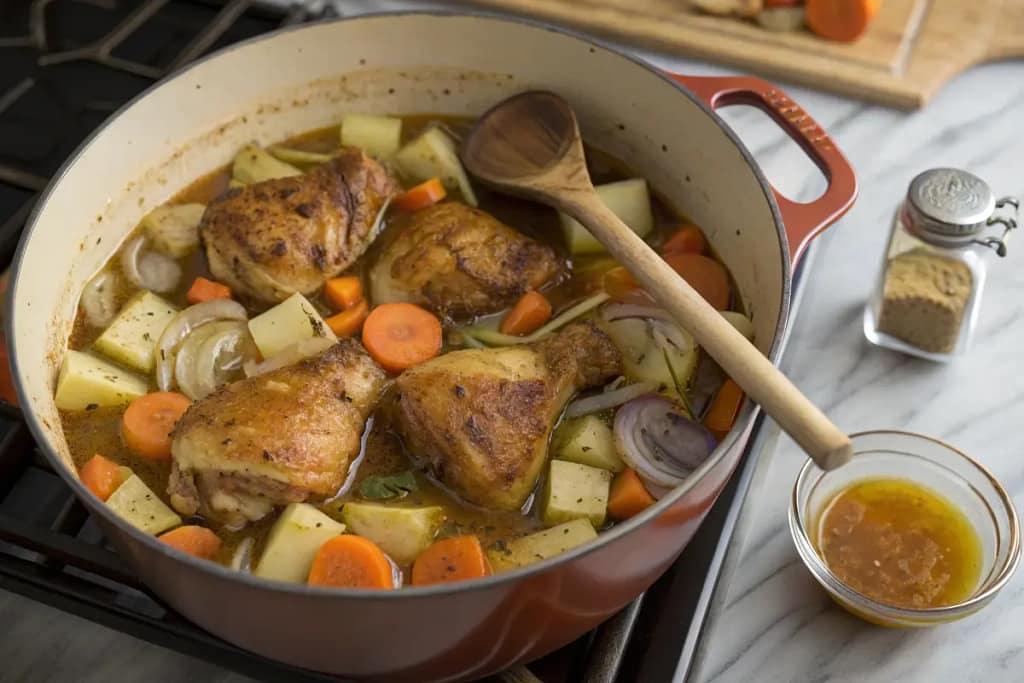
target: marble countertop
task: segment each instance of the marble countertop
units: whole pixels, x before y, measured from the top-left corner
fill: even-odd
[[[790,378],[844,430],[901,429],[932,435],[957,446],[990,468],[1014,498],[1018,509],[1024,509],[1024,473],[1016,430],[1024,420],[1024,376],[1019,355],[1024,348],[1024,255],[1011,248],[1007,259],[991,258],[990,280],[970,354],[948,365],[938,365],[870,346],[862,335],[862,307],[875,278],[892,213],[914,174],[934,166],[953,166],[970,170],[988,181],[997,194],[1024,195],[1024,139],[1019,132],[1024,116],[1024,62],[981,66],[955,80],[922,112],[905,114],[791,87],[786,90],[824,126],[857,169],[862,191],[853,210],[820,238],[805,296],[793,326],[783,365]],[[726,573],[714,598],[691,681],[704,683],[817,681],[1020,681],[1024,655],[1020,624],[1024,616],[1024,574],[1018,573],[985,611],[965,620],[933,629],[891,630],[868,625],[835,606],[805,569],[794,548],[787,525],[788,496],[806,456],[784,435],[770,452],[761,453],[726,561]],[[774,182],[803,194],[809,191],[807,175],[781,158],[776,138],[758,128],[745,138]]]
[[[869,346],[861,333],[861,310],[875,277],[892,212],[917,172],[940,164],[965,168],[988,180],[997,194],[1024,195],[1024,62],[981,66],[957,78],[923,111],[908,114],[780,83],[835,139],[858,171],[862,194],[852,211],[819,239],[802,306],[793,324],[783,369],[840,426],[849,431],[879,428],[898,428],[930,434],[955,444],[989,467],[1024,509],[1024,468],[1017,429],[1024,421],[1024,374],[1019,357],[1024,348],[1024,243],[1011,242],[1009,258],[993,262],[975,344],[969,355],[949,365],[936,365]],[[785,522],[789,492],[805,456],[784,436],[758,456],[751,492],[744,504],[690,679],[693,683],[848,681],[1020,681],[1024,655],[1020,626],[1024,619],[1024,571],[1015,577],[988,609],[964,621],[929,630],[889,630],[867,625],[834,606],[799,561]],[[119,680],[240,682],[248,679],[11,594],[0,592],[0,681],[100,681]],[[824,188],[824,181],[795,145],[760,113],[743,107],[724,111],[778,189],[798,200],[810,200]],[[729,73],[721,68],[640,52],[659,66],[690,73]],[[392,9],[441,4],[374,0],[337,3],[349,10]]]

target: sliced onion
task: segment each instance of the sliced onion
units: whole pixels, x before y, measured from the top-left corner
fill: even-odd
[[[572,402],[566,409],[565,416],[569,418],[579,417],[587,414],[599,412],[616,407],[646,394],[656,391],[659,387],[658,383],[650,381],[631,384]]]
[[[395,561],[389,556],[385,555],[388,562],[391,567],[392,573],[392,589],[400,589],[403,585],[404,577],[403,573]]]
[[[218,331],[219,326],[224,323],[215,322],[199,327],[188,334],[176,350],[176,357],[174,367],[174,380],[181,392],[193,400],[197,400],[203,397],[199,392],[196,367],[200,348],[205,340],[212,334]]]
[[[95,327],[107,327],[119,311],[116,304],[117,274],[111,271],[105,270],[97,274],[85,285],[80,302],[89,324]]]
[[[247,317],[244,307],[235,301],[227,299],[219,299],[196,304],[181,311],[168,323],[158,341],[156,348],[156,380],[161,391],[169,391],[172,387],[174,379],[175,355],[178,347],[189,333],[200,326],[216,320],[228,320],[245,321]]]
[[[221,385],[229,381],[242,367],[244,360],[255,355],[255,344],[245,323],[235,321],[219,323],[222,327],[205,338],[196,356],[196,370],[197,388],[202,398],[212,393]]]
[[[231,564],[231,568],[236,571],[246,573],[250,573],[251,558],[251,554],[254,544],[254,537],[246,537],[238,545],[232,557]]]
[[[672,317],[663,309],[657,307],[623,303],[609,303],[602,310],[601,314],[604,319],[610,322],[623,319],[638,318],[657,320],[661,320],[673,322]]]
[[[246,361],[243,365],[246,376],[251,377],[289,366],[318,355],[337,343],[336,340],[323,337],[311,337],[289,345],[268,359],[261,362]]]
[[[374,239],[382,229],[385,216],[390,205],[392,198],[388,197],[381,206],[379,210],[372,226],[368,234],[370,240]]]
[[[502,346],[523,344],[535,342],[588,313],[609,299],[609,294],[602,292],[583,299],[564,311],[531,334],[523,336],[508,335],[482,326],[464,328],[462,332],[471,336],[484,343],[494,346]]]
[[[653,486],[652,495],[661,494],[679,485],[709,457],[717,444],[713,436],[701,425],[688,418],[674,403],[662,397],[650,395],[635,399],[621,407],[616,414],[613,430],[617,450],[627,465],[633,468],[644,481]]]
[[[349,466],[345,479],[338,491],[325,501],[325,504],[335,503],[336,510],[341,508],[340,499],[346,495],[354,485],[359,470],[366,457],[367,451],[367,443],[370,435],[373,429],[374,421],[374,416],[370,414],[363,429],[360,440],[360,449],[357,457],[353,459]]]
[[[230,379],[231,372],[221,367],[218,362],[222,352],[233,351],[248,335],[248,327],[240,321],[219,321],[203,325],[191,332],[180,345],[176,353],[174,379],[181,391],[194,401],[204,398],[213,392],[216,388]],[[235,368],[240,367],[241,359],[233,359]]]
[[[182,272],[180,267],[173,259],[157,252],[147,250],[148,240],[143,234],[131,240],[122,253],[121,260],[122,268],[126,276],[134,285],[140,288],[162,293],[171,291],[175,288],[180,280]]]

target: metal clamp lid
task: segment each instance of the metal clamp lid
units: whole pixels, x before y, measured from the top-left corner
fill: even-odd
[[[914,178],[909,187],[904,212],[907,228],[923,240],[945,247],[965,247],[972,243],[993,248],[1000,257],[1006,255],[1006,241],[1011,230],[1018,226],[1015,217],[994,216],[996,209],[1012,206],[1015,210],[1019,208],[1019,201],[1008,196],[997,200],[985,181],[966,171],[950,168],[939,168],[925,171]],[[978,234],[985,228],[997,224],[1004,225],[1001,237],[978,238]]]

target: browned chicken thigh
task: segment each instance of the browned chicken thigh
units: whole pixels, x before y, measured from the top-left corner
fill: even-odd
[[[577,323],[535,344],[486,349],[473,349],[450,352],[404,372],[397,380],[396,422],[412,457],[426,461],[435,477],[465,500],[490,509],[508,511],[520,509],[532,491],[546,460],[549,436],[566,402],[579,389],[599,384],[621,372],[621,356],[607,336],[591,323]]]
[[[373,229],[379,212],[400,187],[383,166],[356,148],[345,148],[339,156],[301,175],[270,180],[230,190],[208,205],[199,228],[212,274],[248,300],[264,304],[278,303],[296,292],[312,294],[327,280],[351,266],[376,237]]]
[[[562,274],[564,265],[551,247],[535,241],[484,212],[450,200],[416,212],[384,249],[373,269],[371,279],[374,304],[401,300],[420,304],[443,316],[464,317],[497,312],[511,305],[526,291],[539,288]]]
[[[172,450],[172,472],[168,490],[174,509],[186,516],[199,513],[232,529],[265,516],[275,505],[327,497],[337,492],[359,450],[365,423],[384,389],[386,376],[355,339],[345,339],[315,358],[227,385],[193,404],[174,428]]]

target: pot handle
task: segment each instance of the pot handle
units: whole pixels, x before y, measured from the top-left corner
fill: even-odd
[[[791,265],[794,269],[811,239],[842,216],[852,205],[858,193],[856,176],[851,165],[818,123],[782,91],[768,82],[759,78],[746,76],[728,77],[708,77],[668,74],[696,95],[712,109],[738,104],[755,106],[768,114],[793,140],[797,142],[824,175],[828,183],[826,190],[820,197],[809,203],[794,202],[771,187],[781,214],[789,245]]]

